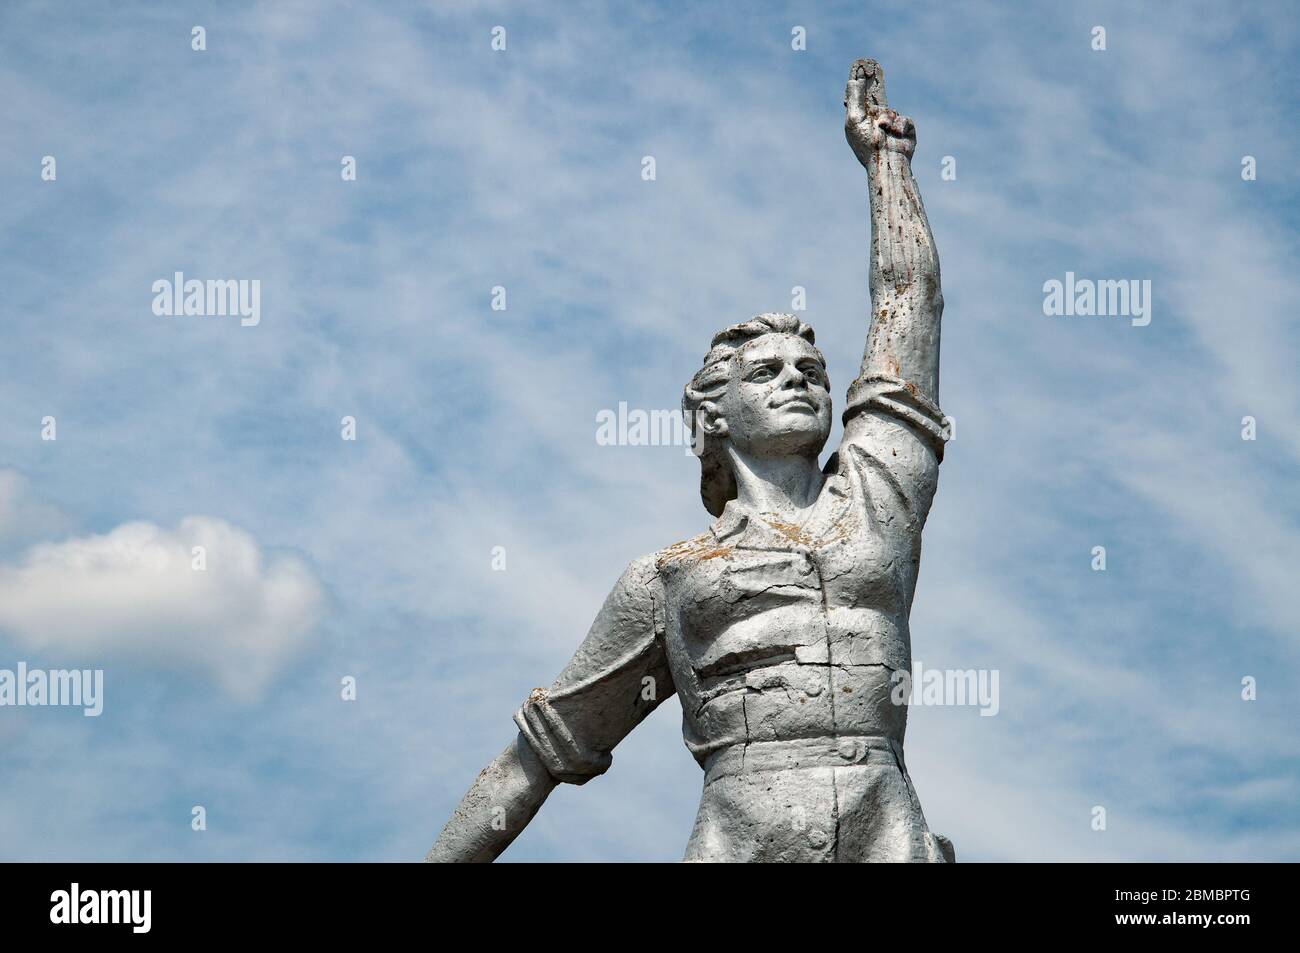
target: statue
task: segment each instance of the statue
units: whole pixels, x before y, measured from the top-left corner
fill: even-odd
[[[630,563],[609,595],[583,643],[550,689],[535,689],[515,715],[519,735],[477,778],[428,854],[428,861],[491,861],[508,846],[559,782],[582,784],[610,768],[612,748],[674,691],[682,703],[685,744],[704,769],[703,793],[685,861],[880,861],[953,862],[952,844],[929,830],[905,765],[903,748],[911,658],[909,616],[918,573],[922,530],[935,492],[947,429],[937,401],[942,300],[937,253],[910,164],[916,141],[913,122],[888,107],[880,64],[858,59],[852,67],[845,97],[847,140],[867,173],[872,222],[870,276],[872,318],[860,375],[848,389],[843,442],[822,468],[817,461],[831,429],[830,383],[811,328],[791,314],[763,314],[718,332],[682,403],[701,460],[701,499],[716,520],[707,532]]]

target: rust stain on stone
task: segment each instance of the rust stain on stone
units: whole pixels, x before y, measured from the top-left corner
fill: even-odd
[[[677,560],[690,560],[701,561],[729,557],[734,550],[734,546],[719,546],[709,537],[698,537],[676,543],[662,550],[656,562],[659,569],[669,562]]]
[[[801,526],[780,521],[767,519],[768,524],[792,541],[798,544],[810,547],[816,545],[816,541],[807,535]]]

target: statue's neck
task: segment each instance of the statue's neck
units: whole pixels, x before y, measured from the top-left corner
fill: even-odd
[[[737,483],[737,503],[752,512],[777,514],[795,519],[816,501],[822,487],[824,477],[818,465],[816,456],[753,457],[728,446],[728,451]]]

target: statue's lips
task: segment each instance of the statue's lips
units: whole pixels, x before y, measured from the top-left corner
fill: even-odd
[[[818,411],[816,406],[809,400],[802,398],[795,398],[781,404],[776,405],[776,409],[801,410],[806,411],[815,415]]]

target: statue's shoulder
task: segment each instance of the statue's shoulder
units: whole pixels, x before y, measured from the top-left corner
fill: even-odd
[[[658,574],[659,552],[641,556],[631,561],[625,569],[621,582],[625,584],[636,585],[651,585]]]
[[[673,544],[660,550],[651,557],[655,570],[660,573],[675,568],[708,560],[724,557],[732,551],[732,547],[721,543],[712,529],[693,537]]]

